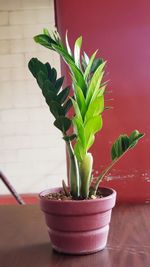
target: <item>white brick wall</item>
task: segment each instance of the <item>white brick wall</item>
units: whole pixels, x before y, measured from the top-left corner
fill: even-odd
[[[41,94],[41,92],[29,71],[27,65],[31,57],[37,57],[44,62],[49,61],[60,72],[59,58],[50,51],[34,43],[33,36],[41,32],[44,27],[48,27],[50,30],[54,30],[54,13],[53,0],[0,0],[0,168],[8,177],[10,181],[19,193],[38,192],[49,186],[57,186],[61,184],[61,180],[66,178],[66,169],[65,148],[63,140],[61,138],[61,134],[53,125],[54,120],[47,107]],[[0,180],[0,194],[9,193]]]

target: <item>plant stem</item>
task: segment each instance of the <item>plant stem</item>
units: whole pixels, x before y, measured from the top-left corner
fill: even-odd
[[[83,198],[87,198],[89,195],[89,191],[91,176],[92,169],[93,163],[93,158],[91,154],[89,153],[87,153],[80,164],[79,170],[80,170],[81,187],[80,191]]]
[[[67,149],[69,156],[70,162],[69,177],[71,190],[71,194],[74,198],[78,198],[79,196],[79,169],[76,157],[75,157],[71,142],[70,141],[66,141]]]
[[[126,150],[122,155],[117,158],[114,159],[106,169],[102,172],[100,176],[98,176],[98,177],[94,185],[94,186],[91,187],[90,191],[90,195],[96,195],[96,192],[98,188],[99,184],[102,180],[106,174],[119,160],[129,151],[130,147],[127,149]]]
[[[96,195],[96,194],[99,184],[102,180],[106,174],[114,165],[118,160],[113,160],[115,161],[112,161],[110,165],[102,172],[100,176],[98,176],[98,177],[94,185],[94,186],[91,187],[90,191],[90,195]]]

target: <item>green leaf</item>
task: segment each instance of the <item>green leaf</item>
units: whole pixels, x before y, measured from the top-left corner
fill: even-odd
[[[87,146],[86,145],[85,141],[86,142],[85,138],[84,129],[84,127],[82,121],[79,117],[75,116],[72,120],[74,127],[75,132],[78,138],[82,144],[83,147]]]
[[[57,118],[61,116],[64,116],[65,114],[64,110],[59,103],[55,101],[51,101],[50,104],[50,110],[52,114],[53,114],[55,118]]]
[[[63,108],[66,115],[67,113],[70,109],[72,106],[72,102],[70,98],[66,103],[65,101],[65,105],[64,103]]]
[[[33,58],[29,61],[28,66],[28,67],[30,71],[35,78],[37,77],[37,66],[36,62],[37,64],[37,59],[35,58]]]
[[[140,131],[135,130],[130,134],[132,135],[128,136],[125,133],[124,135],[120,135],[119,137],[112,146],[111,153],[112,160],[118,159],[120,157],[128,150],[134,147],[138,142],[138,140],[144,136],[144,134],[140,133],[138,132]]]
[[[48,74],[48,78],[50,78],[51,74],[51,67],[49,63],[47,62],[45,65],[47,69]]]
[[[68,37],[68,32],[66,30],[66,47],[69,55],[72,56],[72,52],[69,44]]]
[[[98,89],[98,90],[93,93],[90,103],[92,103],[95,99],[100,97],[104,95],[106,87],[106,85],[102,86]]]
[[[55,51],[57,51],[60,56],[62,56],[62,57],[64,60],[68,65],[71,71],[74,76],[77,83],[82,89],[85,95],[86,93],[86,86],[82,73],[75,64],[73,58],[68,54],[66,50],[61,47],[60,47],[57,45],[52,45]]]
[[[132,148],[137,144],[139,139],[143,137],[145,135],[143,133],[139,133],[139,131],[138,130],[134,130],[129,137],[130,141],[130,148]]]
[[[40,70],[41,71],[44,73],[45,73],[46,77],[48,74],[47,67],[41,62],[36,58],[32,58],[29,62],[28,65],[29,69],[34,77],[37,78],[37,76]]]
[[[68,142],[68,141],[72,141],[77,137],[76,134],[71,134],[73,135],[67,135],[63,137],[64,140]]]
[[[76,99],[78,106],[81,112],[82,117],[84,117],[84,115],[86,111],[86,104],[85,99],[83,93],[83,92],[79,86],[77,85],[75,85],[75,89],[74,92],[75,90]]]
[[[96,50],[91,57],[89,62],[86,68],[84,75],[84,79],[87,80],[89,74],[94,60],[97,52],[99,50]]]
[[[85,60],[84,56],[81,56],[82,62],[82,68],[85,73],[86,67],[87,69],[87,64]]]
[[[91,68],[91,73],[94,73],[99,66],[104,62],[104,60],[100,58],[95,58]]]
[[[84,52],[84,59],[86,63],[87,66],[89,64],[89,60],[90,60],[87,54]]]
[[[130,141],[130,144],[135,141],[143,137],[144,135],[144,134],[139,132],[138,130],[134,130],[129,137]]]
[[[52,44],[52,48],[60,55],[69,66],[70,68],[70,64],[74,64],[75,66],[74,60],[68,53],[66,49],[62,47],[57,44]]]
[[[44,85],[44,83],[47,78],[46,74],[42,71],[40,70],[37,75],[37,81],[40,88],[42,89]]]
[[[42,92],[45,98],[48,105],[49,105],[52,100],[57,102],[57,96],[54,90],[51,90],[51,84],[49,80],[45,80],[42,90]]]
[[[55,68],[52,68],[51,71],[50,79],[52,83],[55,83],[57,78],[57,72]]]
[[[55,93],[56,96],[56,92],[55,88],[54,83],[53,84],[50,80],[46,80],[45,79],[44,84],[45,89],[50,90]]]
[[[74,55],[75,63],[80,69],[80,52],[82,44],[82,36],[81,36],[76,40],[74,48]]]
[[[122,151],[126,151],[126,148],[127,150],[130,144],[130,141],[128,136],[125,134],[123,135],[122,136],[121,144],[122,148]]]
[[[82,116],[80,110],[80,109],[77,102],[72,98],[71,99],[74,109],[75,114],[80,120],[82,123]]]
[[[43,30],[43,34],[49,36],[50,38],[50,35],[48,29],[44,28]]]
[[[62,90],[59,94],[57,98],[58,98],[58,100],[61,104],[64,103],[69,94],[70,88],[71,87],[66,87],[66,88]]]
[[[81,140],[80,142],[79,138],[74,146],[74,150],[75,156],[76,156],[78,161],[82,161],[86,153],[86,151],[82,145]]]
[[[83,77],[83,75],[79,69],[73,64],[70,64],[71,69],[73,76],[74,74],[75,80],[77,85],[82,89],[84,96],[86,96],[87,88],[85,81]]]
[[[55,89],[56,93],[58,93],[62,86],[64,79],[64,77],[60,77],[62,78],[57,79],[55,83]]]
[[[64,46],[60,36],[58,32],[56,31],[55,30],[52,34],[51,38],[54,39],[54,40],[58,46],[62,47],[63,49],[64,47]]]
[[[46,34],[41,34],[34,37],[35,42],[40,44],[45,47],[50,49],[54,49],[52,47],[52,44],[56,44],[56,43],[51,37]]]
[[[111,149],[111,156],[112,160],[115,160],[117,157],[115,148],[114,143]]]
[[[91,142],[91,137],[92,139],[93,141],[93,137],[90,136],[92,136],[97,133],[97,132],[101,130],[103,124],[102,121],[102,117],[100,116],[94,116],[94,117],[87,121],[85,125],[84,129],[86,144],[86,149],[88,150],[90,146]]]
[[[85,116],[85,120],[87,121],[94,116],[96,116],[103,112],[104,110],[104,97],[103,95],[99,97],[98,97],[92,102],[90,102],[88,109]]]
[[[93,135],[91,134],[88,139],[88,140],[86,147],[87,152],[93,144],[95,139],[94,133]]]
[[[99,90],[100,84],[103,77],[104,73],[103,69],[106,63],[105,61],[104,63],[100,65],[93,75],[89,86],[88,88],[86,100],[87,106],[91,100],[94,93],[98,91],[96,90]]]
[[[66,131],[70,128],[71,124],[71,120],[63,116],[58,117],[54,122],[54,125],[60,130],[64,133],[66,133]]]
[[[85,134],[88,140],[88,136],[91,134],[94,134],[99,131],[102,127],[102,117],[100,116],[94,116],[94,117],[87,121],[85,125]]]
[[[99,97],[103,95],[105,93],[106,85],[105,85],[101,87],[100,86],[98,93],[97,91],[97,95],[93,95],[92,100],[93,102],[93,100],[96,96]]]

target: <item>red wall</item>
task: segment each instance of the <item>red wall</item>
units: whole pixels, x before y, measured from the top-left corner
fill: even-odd
[[[78,1],[62,0],[56,0],[56,20],[59,31],[63,37],[67,28],[71,44],[79,35],[83,35],[83,48],[90,54],[99,47],[99,55],[108,61],[106,80],[110,79],[109,88],[113,93],[107,96],[115,100],[108,105],[113,105],[113,110],[105,111],[103,118],[104,120],[104,126],[102,131],[97,136],[95,144],[92,148],[95,162],[94,166],[95,176],[110,160],[110,150],[112,142],[122,133],[130,133],[132,130],[137,129],[146,134],[135,149],[131,151],[115,166],[107,177],[107,180],[102,183],[117,189],[119,201],[134,202],[146,202],[150,201],[150,110],[150,0],[128,0],[124,1],[116,0],[115,1],[109,0],[101,1],[97,0],[91,1],[82,0]],[[66,68],[62,64],[62,72],[66,75]]]

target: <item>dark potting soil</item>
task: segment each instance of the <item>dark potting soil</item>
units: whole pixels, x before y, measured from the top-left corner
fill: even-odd
[[[67,200],[77,200],[75,201],[81,200],[85,200],[82,198],[74,199],[69,192],[67,196],[64,191],[61,191],[57,193],[50,193],[42,197],[47,199],[50,200],[61,200],[59,201],[64,200],[62,201]],[[92,199],[97,199],[105,197],[105,195],[103,195],[101,191],[98,190],[96,196],[94,195],[92,195],[86,199],[90,199],[88,200]]]

